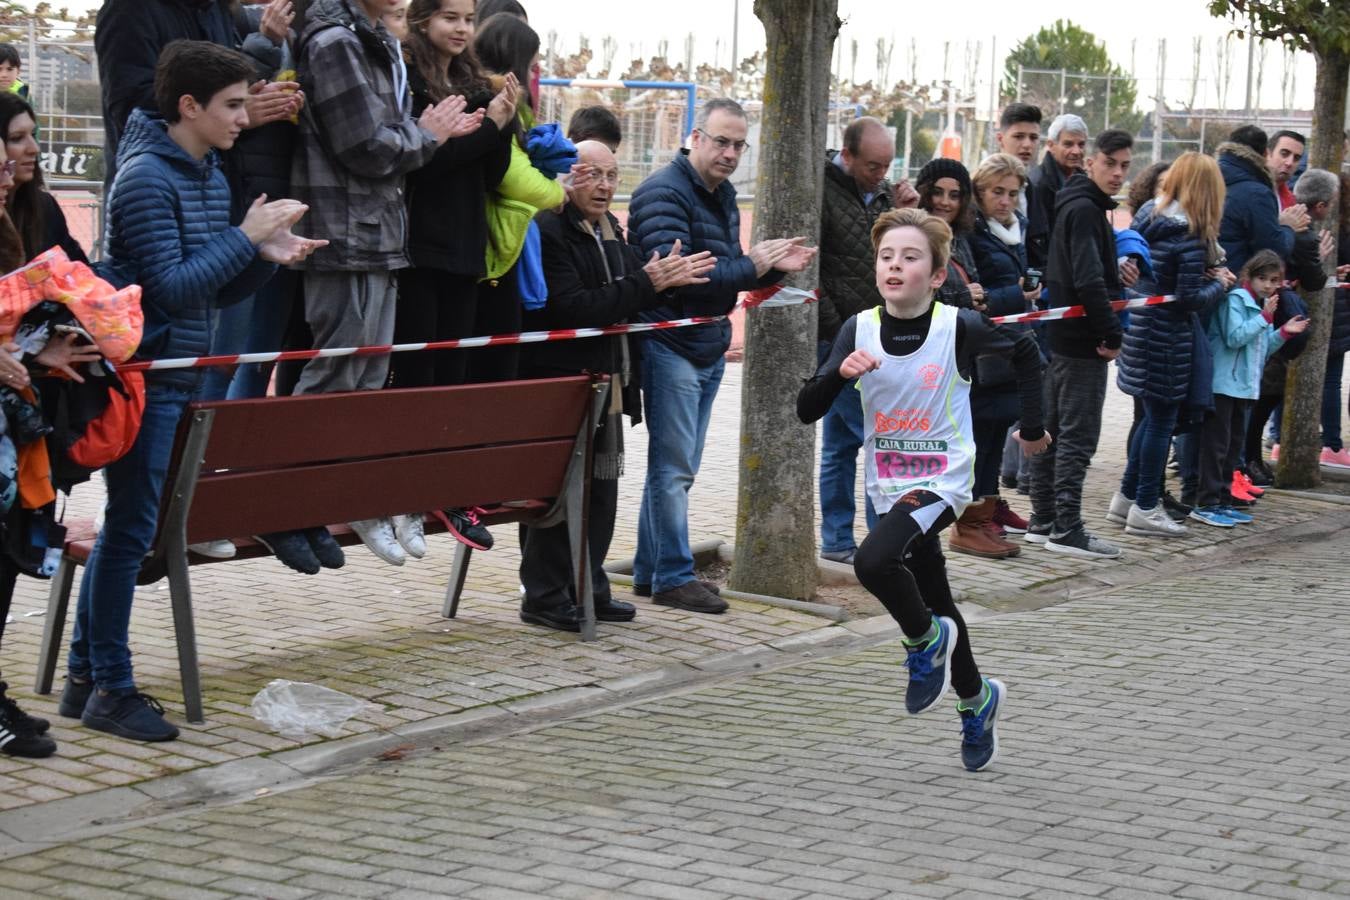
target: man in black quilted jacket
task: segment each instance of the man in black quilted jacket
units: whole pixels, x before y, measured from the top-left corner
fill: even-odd
[[[826,359],[843,322],[859,312],[882,303],[875,284],[871,229],[878,215],[893,207],[892,189],[886,178],[896,151],[893,137],[878,120],[866,116],[851,123],[844,133],[844,149],[828,153],[825,167],[820,246],[820,299],[818,305],[818,333],[820,360]],[[819,488],[821,511],[821,557],[833,561],[850,564],[857,547],[854,536],[856,465],[864,434],[860,396],[856,390],[842,390],[822,421],[821,462]],[[869,530],[875,525],[876,515],[867,499],[866,516]]]

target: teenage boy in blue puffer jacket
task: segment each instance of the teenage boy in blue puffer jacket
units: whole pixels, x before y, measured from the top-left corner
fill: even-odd
[[[253,69],[243,55],[207,42],[175,41],[161,53],[155,76],[155,96],[161,117],[138,110],[131,115],[118,150],[119,171],[109,194],[107,257],[116,278],[143,286],[144,336],[139,355],[150,358],[201,356],[209,349],[213,308],[251,295],[282,265],[299,261],[326,242],[298,238],[289,230],[307,208],[294,200],[256,201],[238,227],[229,225],[231,195],[216,152],[230,148],[249,120],[244,106]],[[88,562],[81,587],[68,664],[68,678],[59,709],[61,716],[81,719],[85,726],[132,740],[163,741],[177,738],[178,729],[164,719],[162,706],[134,686],[128,636],[131,608],[137,574],[155,535],[161,496],[178,422],[202,375],[199,368],[147,373],[146,404],[139,434],[130,452],[106,468],[107,500],[105,520]]]

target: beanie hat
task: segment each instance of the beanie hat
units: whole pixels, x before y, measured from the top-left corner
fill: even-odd
[[[942,178],[951,178],[957,181],[963,194],[969,196],[972,192],[972,186],[969,172],[963,164],[955,160],[939,157],[932,160],[920,170],[915,183],[920,184],[929,183],[934,184]]]

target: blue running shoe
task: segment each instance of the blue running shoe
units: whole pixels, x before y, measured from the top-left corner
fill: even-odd
[[[1253,522],[1253,517],[1249,514],[1230,506],[1220,506],[1222,514],[1237,524],[1249,524]]]
[[[939,703],[950,686],[951,673],[949,664],[950,656],[958,637],[958,629],[954,620],[948,617],[934,617],[939,629],[938,635],[920,647],[906,647],[907,655],[904,665],[909,669],[910,677],[906,695],[906,710],[912,715],[922,713]]]
[[[1227,515],[1222,507],[1216,506],[1194,507],[1189,514],[1189,518],[1196,520],[1215,527],[1228,528],[1235,527],[1236,522]]]
[[[997,719],[1006,696],[1006,687],[1000,680],[990,678],[985,680],[989,696],[978,710],[963,709],[958,703],[958,711],[962,718],[962,760],[966,769],[973,772],[981,771],[994,762],[998,753]]]

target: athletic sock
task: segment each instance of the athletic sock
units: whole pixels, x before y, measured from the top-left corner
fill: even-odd
[[[988,699],[990,694],[990,689],[987,682],[982,680],[980,692],[975,696],[968,698],[959,698],[957,705],[958,710],[978,711]]]
[[[925,646],[935,640],[941,635],[939,624],[936,618],[930,619],[930,627],[926,633],[920,638],[916,640],[911,640],[903,637],[902,642],[906,647],[911,648]]]

